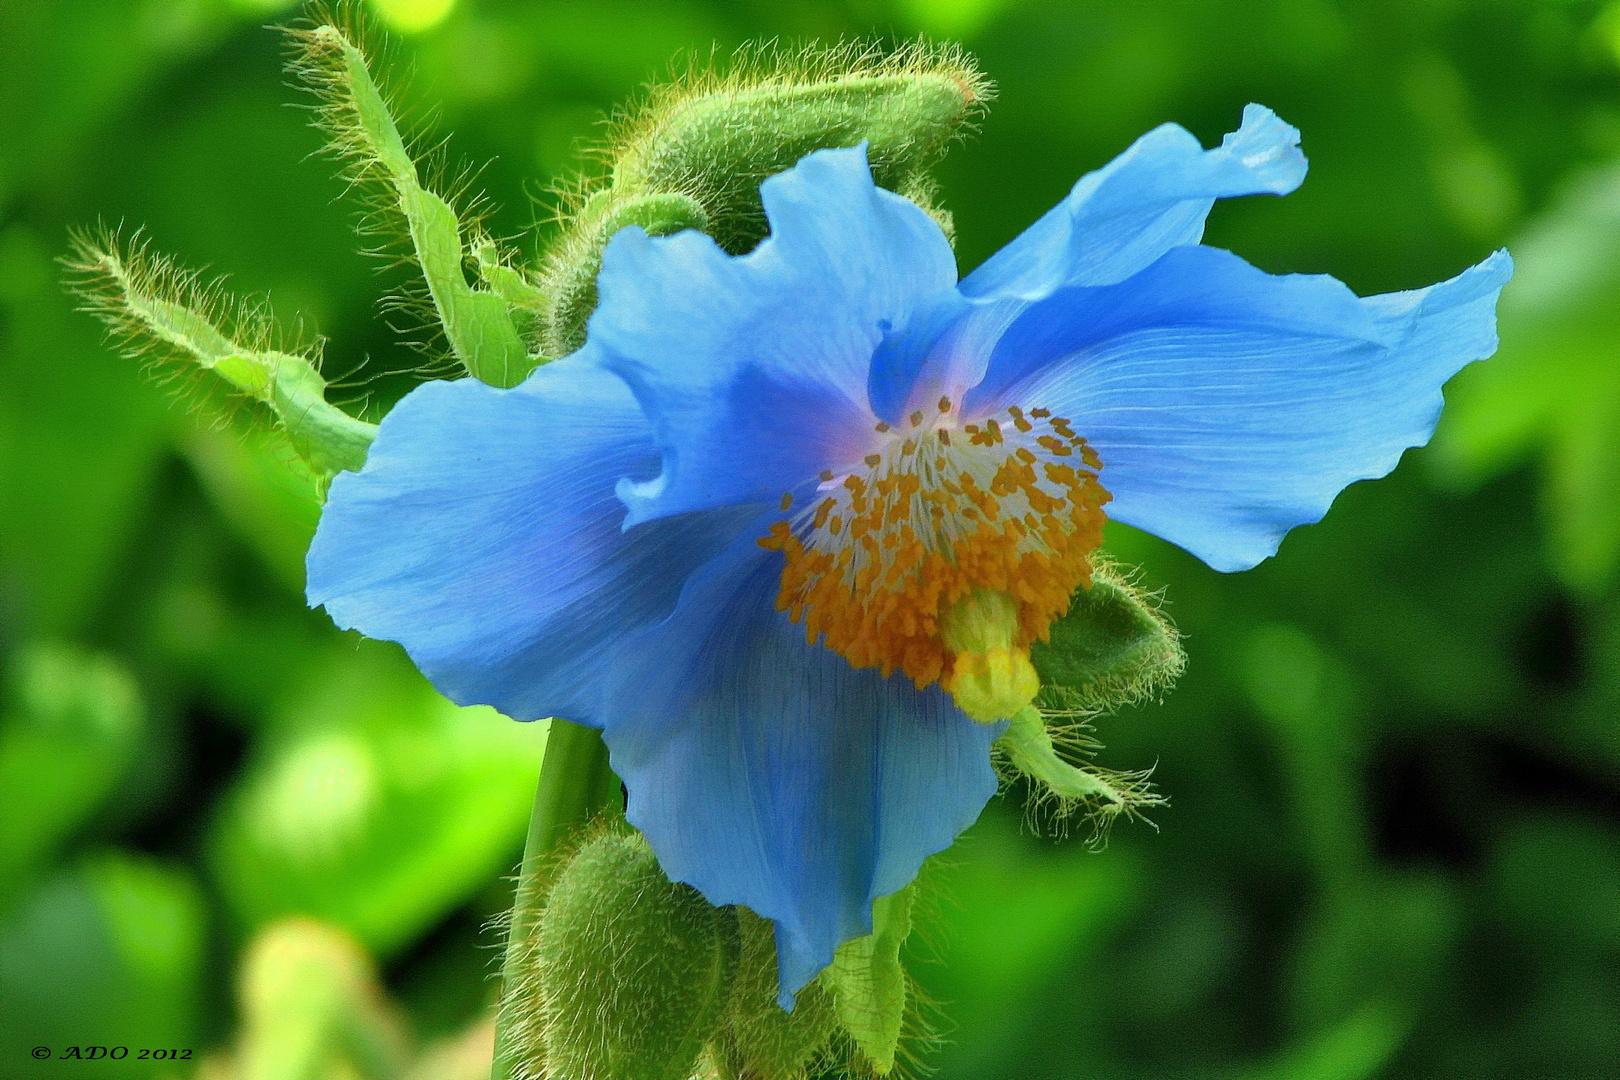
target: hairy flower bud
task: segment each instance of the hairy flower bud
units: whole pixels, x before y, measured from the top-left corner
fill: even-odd
[[[866,144],[876,183],[914,198],[948,227],[949,217],[930,208],[932,186],[927,174],[955,136],[969,128],[993,93],[989,83],[960,49],[918,45],[887,53],[867,47],[814,48],[795,55],[767,48],[739,56],[728,73],[696,72],[654,89],[646,102],[620,122],[602,155],[612,164],[608,175],[584,197],[546,261],[541,288],[552,301],[545,350],[556,357],[572,351],[584,342],[586,321],[597,303],[595,283],[606,241],[624,224],[643,224],[652,236],[694,227],[709,234],[728,252],[745,253],[767,234],[758,185],[816,149]],[[646,200],[678,205],[678,212],[648,218]]]
[[[1091,586],[1074,593],[1068,612],[1052,624],[1048,636],[1031,644],[1031,657],[1043,685],[1040,703],[1044,708],[1089,713],[1105,712],[1161,692],[1181,674],[1186,660],[1177,631],[1160,610],[1157,597],[1144,593],[1131,583],[1131,569],[1095,558]]]
[[[729,912],[712,906],[690,887],[669,881],[641,834],[614,830],[589,838],[556,877],[534,935],[530,971],[506,1007],[517,1013],[513,1035],[523,1039],[513,1073],[520,1078],[556,1077],[571,1080],[688,1080],[705,1044],[719,1032],[737,952],[735,924]]]

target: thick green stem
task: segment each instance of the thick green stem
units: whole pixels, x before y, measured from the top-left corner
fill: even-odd
[[[503,986],[511,986],[540,909],[550,854],[571,830],[602,809],[616,805],[620,797],[620,784],[609,767],[607,750],[597,730],[555,718],[550,723],[544,759],[521,866],[509,929],[503,971]],[[510,1080],[512,1069],[508,1019],[503,1011],[498,1018],[491,1080]]]

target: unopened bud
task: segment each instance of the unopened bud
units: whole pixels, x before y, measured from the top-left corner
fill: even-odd
[[[516,1063],[514,1074],[585,1080],[689,1080],[705,1044],[718,1034],[738,950],[731,913],[708,904],[694,888],[668,880],[640,833],[614,831],[589,838],[557,876],[535,932],[532,979],[508,1008],[536,1014],[522,1019],[538,1020],[539,1051]]]

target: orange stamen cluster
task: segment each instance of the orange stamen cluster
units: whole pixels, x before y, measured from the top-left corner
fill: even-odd
[[[897,427],[879,423],[872,450],[859,466],[839,475],[823,471],[816,498],[790,521],[778,521],[758,544],[785,555],[777,607],[856,667],[905,672],[920,689],[940,679],[952,659],[939,633],[941,612],[976,589],[1007,593],[1018,604],[1017,648],[1045,638],[1052,621],[1067,610],[1074,590],[1091,582],[1090,555],[1100,543],[1107,495],[1095,476],[1102,463],[1065,420],[1042,409],[1011,409],[973,424],[959,421],[948,398],[941,398],[935,417],[915,412]]]

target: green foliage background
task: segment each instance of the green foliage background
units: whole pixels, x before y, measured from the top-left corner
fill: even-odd
[[[1113,527],[1107,547],[1166,592],[1191,660],[1169,700],[1102,721],[1106,766],[1150,767],[1173,802],[1096,854],[1025,829],[1018,794],[995,804],[957,848],[920,974],[951,1031],[940,1077],[1575,1078],[1620,1076],[1620,77],[1620,6],[1581,0],[1157,0],[1129,3],[1028,0],[377,0],[402,33],[410,102],[436,106],[453,155],[483,161],[498,232],[546,231],[549,185],[566,177],[598,118],[682,52],[726,51],[747,39],[930,34],[964,39],[1001,90],[979,137],[953,150],[940,175],[969,269],[1154,123],[1177,119],[1210,143],[1255,99],[1302,128],[1313,171],[1299,194],[1218,206],[1207,238],[1273,271],[1331,271],[1362,293],[1426,285],[1509,243],[1521,271],[1503,299],[1502,354],[1456,379],[1439,439],[1382,483],[1357,485],[1257,571],[1225,578],[1155,539]],[[219,1048],[233,1031],[235,958],[254,930],[282,913],[307,912],[344,927],[375,954],[420,1039],[462,1030],[487,1006],[497,959],[486,921],[507,905],[544,733],[441,701],[393,648],[347,638],[301,604],[301,555],[316,516],[307,485],[269,441],[198,419],[104,345],[95,322],[71,310],[56,263],[73,223],[145,223],[158,247],[312,319],[353,410],[374,417],[417,363],[372,303],[389,280],[353,250],[352,213],[281,73],[275,0],[0,0],[0,674],[0,1077],[80,1077],[91,1067],[32,1060],[32,1045]],[[192,1066],[98,1062],[95,1076],[160,1075]]]

